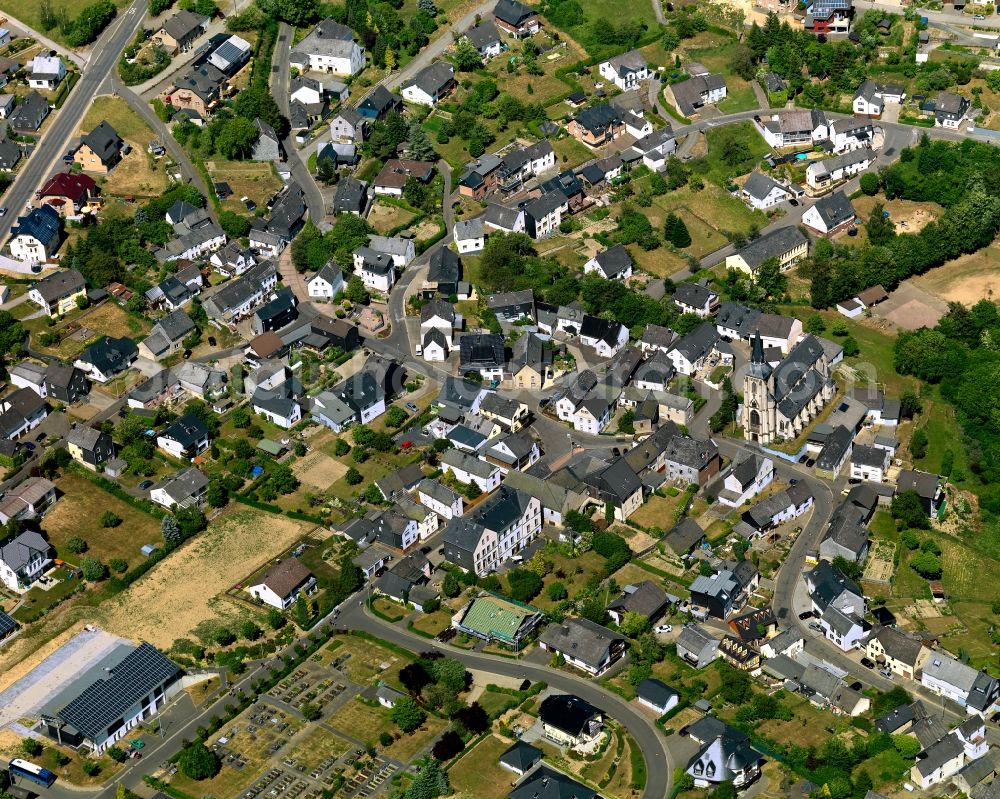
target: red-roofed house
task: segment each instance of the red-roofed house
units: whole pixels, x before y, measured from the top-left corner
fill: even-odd
[[[95,182],[91,177],[82,174],[60,173],[49,179],[38,192],[36,196],[40,203],[49,205],[63,217],[76,215],[82,207],[86,205],[98,195],[99,191]]]

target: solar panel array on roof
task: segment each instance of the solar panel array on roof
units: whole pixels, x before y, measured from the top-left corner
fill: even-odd
[[[86,688],[73,700],[58,712],[59,719],[79,730],[86,737],[97,740],[107,735],[110,727],[123,718],[126,712],[155,689],[178,675],[181,669],[149,644],[144,642],[131,653],[103,679],[99,679]]]
[[[0,611],[0,639],[5,638],[12,633],[18,628],[18,623],[12,618],[4,612]]]

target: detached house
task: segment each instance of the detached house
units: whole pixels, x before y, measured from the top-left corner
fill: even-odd
[[[718,293],[699,283],[683,282],[676,286],[672,299],[674,303],[682,313],[689,313],[705,318],[715,313],[719,305],[719,297]]]
[[[123,150],[127,146],[114,129],[106,120],[102,120],[100,124],[82,137],[81,143],[74,154],[74,161],[80,164],[84,171],[100,174],[108,174],[121,159]]]
[[[96,198],[99,193],[95,182],[88,175],[74,174],[68,172],[53,175],[35,195],[41,204],[50,206],[56,210],[61,217],[73,217],[78,215],[84,207],[88,205],[92,197]]]
[[[454,68],[449,62],[439,61],[425,67],[412,79],[401,87],[404,100],[425,106],[432,107],[449,94],[457,84],[454,75]]]
[[[150,490],[150,500],[168,509],[178,506],[183,508],[202,505],[207,492],[208,478],[195,467],[188,467],[164,479]]]
[[[300,43],[294,46],[289,63],[301,71],[313,71],[331,74],[352,76],[362,71],[365,65],[365,51],[353,39],[353,31],[347,26],[328,18],[317,24]]]
[[[16,224],[12,227],[9,245],[11,255],[17,260],[30,264],[39,264],[44,263],[59,250],[62,239],[61,219],[57,211],[51,205],[44,205],[39,208],[33,208],[25,215],[18,218]]]
[[[40,129],[50,110],[48,102],[36,91],[32,91],[20,100],[14,110],[7,118],[10,125],[14,130],[29,133],[35,133]]]
[[[34,283],[28,293],[29,298],[43,309],[45,313],[51,317],[63,315],[76,308],[76,298],[86,296],[86,283],[81,273],[73,268],[61,271],[57,271]]]
[[[921,671],[931,653],[920,640],[892,627],[879,627],[869,638],[865,647],[865,655],[878,664],[907,679],[914,679],[917,672]]]
[[[66,76],[66,68],[61,58],[57,56],[43,55],[36,55],[26,66],[28,85],[33,89],[54,90]]]
[[[602,277],[609,280],[616,279],[624,281],[632,277],[633,269],[633,262],[630,255],[623,245],[617,244],[599,253],[584,264],[584,273],[596,272]]]
[[[38,533],[33,531],[27,531],[0,545],[0,580],[9,590],[21,593],[37,580],[52,563],[53,550],[46,540]]]
[[[492,22],[486,21],[467,30],[463,36],[477,51],[481,58],[485,61],[501,54],[504,48],[497,26]]]
[[[206,16],[181,9],[165,21],[159,30],[153,35],[152,40],[165,48],[171,55],[175,55],[182,50],[187,51],[196,39],[206,32],[210,19]]]
[[[270,567],[256,584],[250,586],[247,590],[252,597],[262,603],[279,610],[286,610],[294,604],[300,594],[310,595],[316,590],[316,579],[305,565],[297,558],[289,557]]]
[[[593,676],[600,676],[624,655],[628,644],[625,637],[587,619],[579,618],[567,618],[561,623],[557,622],[550,624],[539,637],[538,642],[542,650],[562,655],[569,664]]]
[[[110,436],[100,430],[83,425],[79,425],[67,435],[67,449],[74,460],[92,471],[97,471],[102,464],[114,457],[114,445]]]
[[[500,382],[503,378],[506,364],[503,335],[481,332],[473,332],[464,334],[459,340],[460,360],[459,369],[462,374],[477,372],[484,382]]]
[[[207,450],[210,443],[209,433],[202,422],[192,414],[186,414],[170,424],[157,438],[156,442],[158,447],[174,457],[183,460],[192,460]]]
[[[602,104],[582,109],[567,125],[568,132],[583,144],[593,148],[600,147],[617,139],[625,134],[625,121],[619,112],[609,104]]]
[[[321,268],[307,283],[307,291],[310,298],[318,299],[333,300],[337,295],[345,290],[345,283],[340,266],[334,261],[330,261]]]
[[[740,192],[742,198],[753,210],[764,210],[773,207],[790,198],[791,192],[763,173],[755,171],[746,180]]]
[[[599,64],[599,74],[611,82],[623,92],[638,86],[642,81],[649,79],[651,73],[644,57],[636,49],[617,56]]]
[[[575,748],[592,742],[603,732],[603,716],[600,710],[575,695],[553,694],[544,699],[539,707],[539,717],[545,737],[560,745]]]
[[[967,98],[952,92],[940,92],[934,103],[935,126],[951,129],[959,129],[971,105]]]
[[[105,336],[87,348],[77,356],[73,365],[95,382],[106,383],[129,368],[138,356],[138,348],[132,339],[127,337],[115,338]]]
[[[536,34],[541,28],[540,17],[534,9],[516,0],[499,0],[494,8],[493,14],[497,28],[504,32],[517,38],[523,38]]]
[[[673,84],[670,88],[673,96],[675,105],[683,116],[689,116],[694,114],[706,104],[714,104],[727,97],[727,88],[723,76],[717,74],[695,75],[682,82]]]
[[[802,215],[802,223],[819,235],[831,237],[847,229],[854,224],[856,217],[856,212],[848,199],[841,190],[823,197],[819,200]]]

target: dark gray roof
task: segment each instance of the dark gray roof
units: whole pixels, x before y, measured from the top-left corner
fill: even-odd
[[[594,136],[602,136],[608,128],[623,124],[622,118],[617,110],[608,104],[601,104],[582,109],[575,117],[576,122]]]
[[[599,265],[603,274],[609,279],[613,279],[623,272],[633,267],[633,262],[629,253],[622,244],[617,244],[595,255],[595,259]]]
[[[509,793],[509,799],[597,799],[597,794],[591,789],[571,778],[543,764],[536,769],[514,789]],[[501,4],[511,0],[500,0]]]
[[[596,668],[603,662],[610,647],[617,641],[625,641],[624,637],[602,626],[583,618],[567,618],[561,623],[550,624],[538,639],[556,650],[569,654],[575,659]]]
[[[490,368],[501,367],[505,364],[504,351],[504,340],[502,335],[489,333],[468,333],[459,338],[460,358],[461,368]]]
[[[716,292],[708,288],[697,283],[689,282],[681,282],[676,287],[673,296],[674,301],[689,306],[697,308],[702,308],[708,305],[712,300],[718,296]]]
[[[435,96],[454,80],[454,68],[450,63],[443,61],[437,61],[420,70],[415,77],[407,82],[403,87],[415,86],[431,96]]]
[[[751,269],[756,269],[765,261],[773,257],[778,259],[808,240],[797,227],[790,226],[779,228],[752,241],[737,252]]]
[[[751,197],[757,200],[763,200],[771,193],[774,188],[781,188],[787,192],[784,188],[780,186],[770,177],[758,171],[753,171],[743,185],[743,191]]]
[[[107,165],[118,157],[121,149],[124,145],[123,141],[111,125],[106,120],[102,120],[100,124],[82,137],[82,141],[97,155],[103,164]]]
[[[814,207],[829,230],[854,219],[856,214],[849,200],[842,191],[837,191],[817,201]]]
[[[844,457],[851,448],[853,440],[853,433],[847,428],[839,424],[827,438],[822,449],[816,459],[816,468],[832,470],[839,467]]]
[[[922,776],[927,776],[963,753],[964,747],[958,736],[953,733],[947,735],[936,743],[926,749],[918,755],[914,767]]]
[[[529,769],[543,757],[543,752],[539,749],[519,739],[507,750],[500,756],[499,762],[511,768],[521,772],[525,772]]]
[[[157,650],[147,643],[142,643],[107,674],[87,687],[74,699],[58,712],[59,718],[93,740],[102,740],[111,728],[115,727],[131,708],[156,688],[176,678],[180,673],[180,669]]]
[[[469,29],[464,34],[475,47],[480,50],[484,49],[495,43],[500,42],[500,37],[497,29],[494,23],[490,21],[486,21],[476,26]]]
[[[635,690],[638,698],[647,700],[659,707],[665,706],[671,698],[679,698],[679,693],[674,689],[657,679],[647,678],[640,683]]]
[[[676,555],[682,555],[691,552],[705,537],[705,532],[696,521],[689,517],[685,517],[666,533],[662,540]]]
[[[669,601],[666,592],[651,581],[646,580],[637,584],[625,586],[621,595],[608,605],[608,610],[617,610],[623,612],[635,612],[649,618],[659,614]]]

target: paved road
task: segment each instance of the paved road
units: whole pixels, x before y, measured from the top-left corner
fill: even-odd
[[[290,56],[293,35],[292,28],[286,23],[281,23],[272,59],[271,92],[281,112],[287,119],[289,112]],[[307,208],[313,221],[318,222],[322,220],[327,212],[323,196],[307,167],[300,157],[293,137],[290,133],[283,143],[288,165],[293,180],[304,190]]]
[[[93,55],[83,70],[81,77],[61,109],[54,112],[55,116],[35,151],[18,175],[3,199],[10,212],[0,220],[0,239],[5,240],[20,211],[32,200],[36,191],[50,174],[61,165],[61,157],[69,142],[75,135],[93,99],[114,69],[121,52],[134,36],[146,13],[147,0],[137,0],[114,20],[92,49]]]
[[[573,674],[526,662],[465,651],[419,637],[402,628],[374,618],[352,601],[344,604],[345,610],[337,622],[342,626],[365,631],[410,650],[417,651],[437,650],[459,660],[469,668],[516,678],[542,681],[559,690],[575,694],[599,708],[624,726],[638,743],[647,763],[647,782],[642,795],[644,799],[662,799],[670,793],[674,760],[661,733],[652,720],[623,698],[605,689],[595,682]]]
[[[149,125],[176,163],[184,180],[193,185],[208,199],[212,196],[202,174],[195,166],[186,152],[174,139],[167,126],[156,114],[151,105],[133,90],[121,83],[116,74],[110,77],[109,82],[112,91],[119,96]],[[216,218],[215,206],[209,201],[205,207],[212,217]]]

